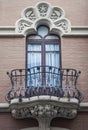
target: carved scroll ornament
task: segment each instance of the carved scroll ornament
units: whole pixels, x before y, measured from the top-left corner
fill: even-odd
[[[66,17],[65,19],[65,14],[63,9],[59,7],[53,7],[48,3],[44,2],[40,2],[42,3],[38,3],[35,7],[29,7],[23,10],[21,17],[23,17],[17,21],[16,24],[16,32],[19,33],[25,34],[25,31],[31,28],[31,27],[35,29],[36,31],[37,26],[41,24],[44,24],[49,26],[52,31],[55,28],[59,30],[60,31],[60,35],[62,35],[66,33],[69,33],[71,30],[71,26],[70,22]],[[47,21],[49,22],[46,22]]]

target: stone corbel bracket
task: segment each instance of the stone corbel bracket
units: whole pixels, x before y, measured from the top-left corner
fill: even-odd
[[[77,112],[79,107],[79,103],[78,99],[73,98],[73,99],[68,100],[68,98],[57,98],[59,97],[44,95],[46,96],[42,95],[44,96],[37,96],[25,99],[26,98],[22,98],[22,102],[19,102],[19,99],[15,99],[11,100],[10,106],[9,106],[13,117],[17,119],[20,119],[33,117],[39,119],[43,118],[47,118],[52,119],[56,117],[61,117],[69,119],[72,119],[76,117],[77,116]]]
[[[35,32],[36,32],[36,28],[40,25],[45,25],[49,26],[51,32],[53,33],[53,32],[60,35],[61,36],[65,34],[70,33],[71,29],[71,25],[70,21],[66,18],[65,19],[65,14],[64,10],[60,7],[56,7],[56,6],[54,7],[50,5],[51,4],[44,2],[40,2],[42,3],[38,3],[35,7],[29,7],[23,10],[21,14],[21,17],[16,23],[15,29],[16,33],[27,35],[31,33],[31,34]]]

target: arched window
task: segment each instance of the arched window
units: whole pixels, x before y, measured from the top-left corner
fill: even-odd
[[[49,28],[46,26],[42,25],[37,28],[37,34],[35,35],[31,35],[27,36],[27,69],[33,68],[35,69],[31,69],[31,72],[27,72],[31,74],[31,77],[29,77],[27,76],[28,81],[27,86],[53,86],[53,87],[57,86],[61,86],[60,78],[60,74],[58,73],[58,69],[62,68],[61,67],[61,52],[60,37],[54,34],[51,34]],[[36,79],[33,82],[34,77]],[[33,75],[34,75],[36,76],[33,77]],[[41,78],[42,76],[42,80]],[[41,79],[41,83],[40,81]]]
[[[61,68],[61,51],[60,40],[59,36],[52,34],[49,33],[49,28],[45,26],[39,26],[37,30],[37,34],[35,35],[29,35],[27,38],[27,68],[33,67],[36,66],[52,66],[56,67]]]

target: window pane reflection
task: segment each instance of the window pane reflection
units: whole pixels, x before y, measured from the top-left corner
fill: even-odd
[[[36,35],[31,35],[31,36],[27,38],[29,39],[41,39],[41,37]]]
[[[57,44],[46,44],[46,51],[59,51],[59,45]]]
[[[33,44],[29,44],[28,47],[28,51],[41,51],[41,44],[36,44],[38,45],[31,43]]]
[[[51,53],[46,52],[46,65],[50,66],[59,67],[60,67],[59,58],[59,53],[54,52],[56,53],[50,52]]]
[[[58,36],[54,35],[49,35],[51,36],[48,36],[44,39],[59,39]]]
[[[36,51],[36,53],[34,52],[32,53],[28,53],[28,62],[27,66],[28,68],[36,66],[40,66],[41,64],[41,53],[37,53]]]

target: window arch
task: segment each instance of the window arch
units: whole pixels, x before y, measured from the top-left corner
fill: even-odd
[[[27,86],[32,86],[36,87],[41,86],[46,86],[51,87],[49,86],[58,87],[56,86],[61,87],[61,80],[60,71],[59,71],[61,67],[61,50],[60,37],[54,34],[51,34],[51,33],[48,27],[44,25],[42,25],[37,28],[37,32],[36,34],[27,36],[27,69],[30,69],[31,67],[31,72],[28,72],[29,78],[27,75]],[[30,75],[31,73],[31,77]]]
[[[47,26],[43,25],[42,25],[38,27],[37,30],[37,34],[27,36],[27,68],[33,67],[36,66],[52,66],[56,67],[61,68],[61,50],[60,37],[54,34],[51,34],[49,28]]]

